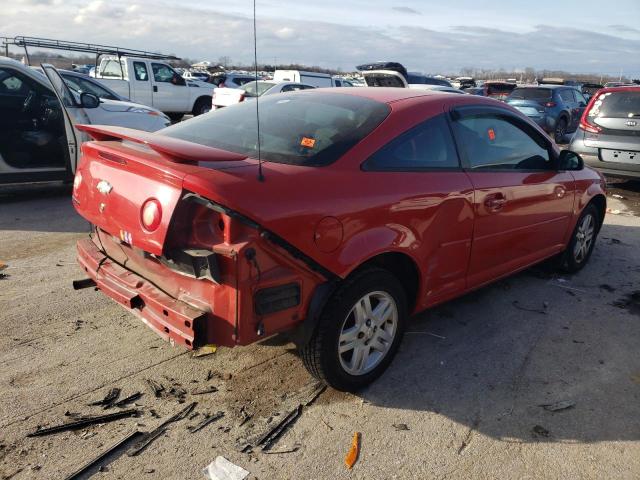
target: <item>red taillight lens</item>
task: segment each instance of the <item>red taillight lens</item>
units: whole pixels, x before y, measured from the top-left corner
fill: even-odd
[[[141,209],[141,222],[143,226],[146,230],[151,232],[156,230],[161,223],[162,215],[162,211],[161,206],[158,200],[152,198],[147,200],[143,205]]]
[[[556,106],[556,103],[552,101],[545,103],[545,107],[550,108],[552,108]]]
[[[243,102],[245,99],[245,94],[240,94],[239,101],[239,102]]]
[[[599,126],[594,124],[589,121],[589,114],[595,104],[602,95],[595,95],[591,100],[588,105],[585,109],[580,120],[579,128],[590,133],[600,133],[603,129]]]

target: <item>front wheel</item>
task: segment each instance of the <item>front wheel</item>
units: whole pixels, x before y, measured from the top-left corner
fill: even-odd
[[[407,304],[406,295],[397,278],[386,270],[375,268],[369,268],[358,273],[344,283],[330,298],[321,315],[317,329],[308,344],[301,348],[301,356],[306,367],[312,375],[339,390],[355,391],[369,384],[379,377],[388,366],[396,353],[403,334],[407,316]]]
[[[192,112],[194,116],[198,116],[207,113],[211,111],[212,105],[212,101],[210,97],[202,97],[197,100],[195,104]]]
[[[583,268],[589,259],[593,251],[599,228],[598,212],[594,205],[588,205],[583,211],[579,218],[570,241],[563,255],[563,269],[570,273],[576,272]]]

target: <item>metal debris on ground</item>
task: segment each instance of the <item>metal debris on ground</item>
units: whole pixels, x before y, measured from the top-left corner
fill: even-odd
[[[74,480],[82,478],[86,478],[92,474],[91,470],[96,469],[96,471],[103,466],[99,464],[107,457],[121,449],[123,450],[125,446],[143,433],[136,430],[128,435],[88,462],[75,472],[67,476],[65,480]]]
[[[209,393],[213,393],[218,391],[218,388],[214,386],[207,386],[209,387],[204,387],[199,389],[195,389],[190,393],[193,395],[200,395]]]
[[[162,393],[165,389],[165,387],[161,384],[151,379],[146,379],[146,381],[149,386],[153,392],[156,398],[160,398]]]
[[[224,416],[224,411],[219,411],[214,414],[206,414],[204,419],[199,423],[193,426],[186,427],[192,433],[194,433],[201,430],[205,427],[214,422],[218,420]]]
[[[543,437],[545,438],[549,437],[550,433],[548,430],[543,427],[539,425],[535,425],[532,429],[532,434],[536,437]]]
[[[142,397],[143,393],[141,392],[137,392],[121,400],[114,403],[113,402],[113,406],[118,407],[123,407],[137,400]]]
[[[204,475],[211,480],[244,480],[250,473],[250,472],[234,464],[222,456],[218,456],[214,461],[203,470]]]
[[[546,410],[552,412],[560,411],[569,409],[575,407],[575,401],[566,400],[565,401],[561,401],[550,404],[540,404],[539,406],[544,408]]]
[[[38,427],[36,431],[28,434],[27,437],[41,436],[56,433],[63,431],[79,429],[89,425],[110,422],[122,418],[136,415],[141,412],[137,409],[128,409],[109,414],[96,416],[82,417],[75,421],[47,428],[42,428]]]
[[[260,447],[262,451],[270,450],[282,436],[295,422],[300,416],[304,408],[309,405],[326,389],[326,385],[318,382],[314,382],[304,387],[289,398],[286,402],[286,407],[270,416],[261,418],[256,425],[252,424],[252,432],[243,438],[238,438],[236,442],[236,447],[239,451],[246,452],[250,451],[254,448]],[[278,422],[272,422],[273,417],[283,418]]]
[[[518,309],[521,310],[540,314],[545,315],[547,314],[546,308],[548,307],[548,304],[543,304],[543,308],[541,309],[535,308],[525,307],[521,305],[520,304],[518,300],[514,300],[512,303],[513,306]]]
[[[111,407],[118,398],[121,392],[120,388],[113,388],[109,390],[103,399],[98,401],[93,402],[88,404],[90,406],[103,406],[105,409]]]
[[[197,358],[207,356],[213,354],[215,354],[217,350],[217,346],[214,344],[209,344],[200,348],[192,354],[192,358]]]
[[[401,431],[408,431],[409,429],[409,428],[406,424],[402,423],[398,424],[394,424],[392,425],[396,430]]]
[[[166,431],[166,427],[171,423],[179,421],[187,417],[193,410],[197,404],[197,402],[193,402],[186,407],[163,422],[153,430],[144,434],[127,452],[127,456],[134,456],[140,453],[153,441],[160,436]]]
[[[355,432],[353,436],[351,446],[345,458],[345,463],[348,469],[352,469],[356,462],[359,456],[360,448],[360,441],[361,435],[359,432]]]

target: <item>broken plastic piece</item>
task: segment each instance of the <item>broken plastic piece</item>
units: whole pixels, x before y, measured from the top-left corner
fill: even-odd
[[[205,356],[210,355],[216,353],[218,347],[214,344],[209,344],[202,347],[196,352],[194,352],[193,357],[196,358]]]
[[[352,469],[358,459],[360,447],[360,433],[355,431],[352,441],[351,447],[345,458],[345,463],[348,469]]]
[[[213,462],[204,469],[203,472],[208,479],[213,480],[243,480],[248,476],[250,472],[234,464],[222,456],[218,456]]]

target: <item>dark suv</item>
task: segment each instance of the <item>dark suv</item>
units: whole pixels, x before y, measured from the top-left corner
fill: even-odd
[[[580,121],[579,127],[572,139],[569,149],[580,154],[586,163],[610,175],[629,178],[640,178],[640,87],[625,86],[625,87],[606,88],[599,91],[591,100]]]
[[[507,97],[506,102],[522,112],[534,121],[546,131],[552,135],[557,144],[562,142],[566,134],[576,130],[583,112],[587,104],[586,100],[582,94],[576,87],[555,85],[542,85],[527,87],[518,87]]]

